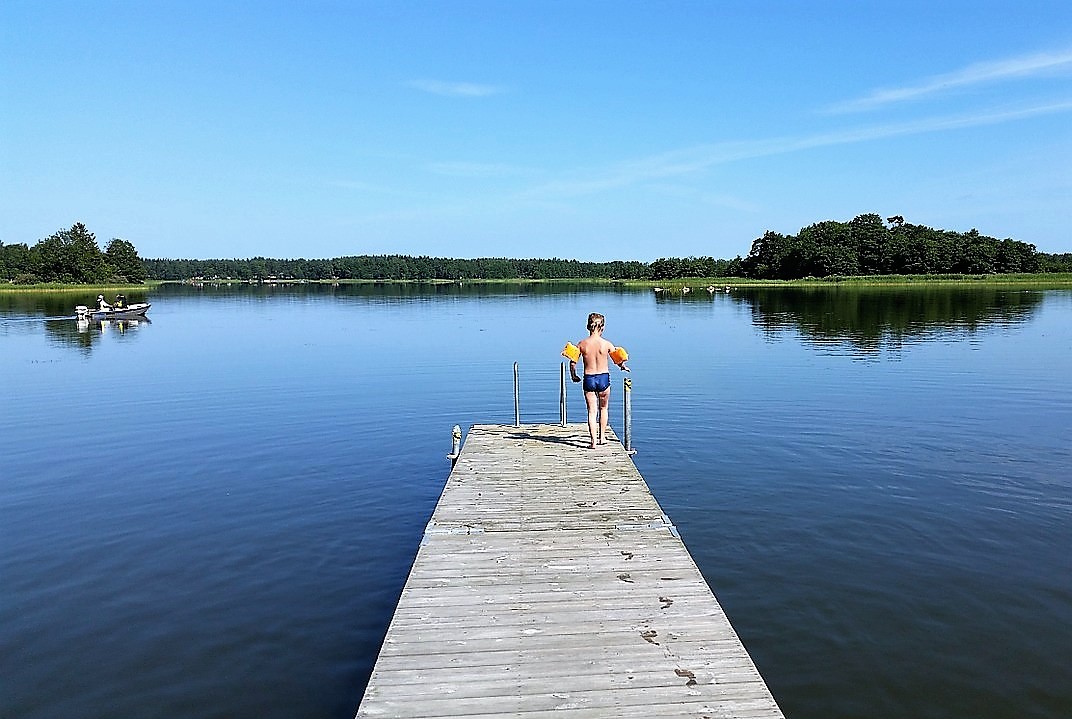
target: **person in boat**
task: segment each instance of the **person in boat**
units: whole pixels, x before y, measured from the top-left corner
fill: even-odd
[[[588,425],[591,449],[605,443],[609,422],[610,379],[609,366],[615,346],[602,336],[605,326],[605,317],[598,313],[591,313],[588,318],[587,328],[590,336],[577,343],[583,365],[583,380],[576,372],[576,360],[570,360],[571,379],[575,382],[583,382],[584,395],[588,413]],[[623,359],[618,367],[623,371],[630,371]]]
[[[115,309],[121,309],[127,307],[126,299],[124,294],[117,294],[114,305]]]
[[[97,309],[102,311],[112,309],[112,306],[108,303],[106,301],[103,294],[99,294],[97,300]]]

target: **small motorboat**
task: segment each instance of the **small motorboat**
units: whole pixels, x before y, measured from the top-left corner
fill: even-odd
[[[113,306],[103,309],[90,308],[84,305],[76,305],[76,320],[92,320],[126,319],[144,317],[151,306],[151,303],[134,303],[129,305]]]

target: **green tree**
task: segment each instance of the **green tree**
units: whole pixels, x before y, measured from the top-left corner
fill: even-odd
[[[81,223],[76,223],[68,230],[61,230],[39,242],[32,248],[37,275],[42,281],[51,282],[86,283],[102,282],[111,278],[111,270],[96,243],[95,236]]]
[[[1037,265],[1037,271],[1049,273],[1057,273],[1072,272],[1072,253],[1037,253],[1036,259]]]
[[[1004,239],[999,242],[997,257],[998,272],[1007,273],[1034,272],[1040,271],[1041,263],[1041,258],[1034,245],[1027,243],[1010,239]]]
[[[762,237],[753,241],[749,254],[742,262],[742,268],[747,277],[766,279],[787,279],[791,277],[788,273],[788,261],[796,238],[771,231],[766,231]]]
[[[109,243],[105,251],[105,256],[118,278],[124,278],[127,282],[142,283],[146,278],[146,270],[133,244],[125,240],[115,238]]]
[[[871,213],[858,216],[849,223],[852,240],[852,244],[856,251],[860,274],[867,275],[885,274],[884,262],[887,254],[887,248],[890,233],[879,215]]]
[[[5,245],[0,241],[0,281],[6,280],[10,281],[21,275],[25,275],[31,271],[31,258],[29,249],[25,243]]]

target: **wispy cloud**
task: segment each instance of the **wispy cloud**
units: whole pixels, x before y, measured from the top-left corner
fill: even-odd
[[[702,144],[635,158],[604,166],[561,171],[550,180],[531,182],[532,177],[551,175],[550,171],[505,164],[465,162],[443,162],[426,165],[429,171],[446,176],[480,178],[512,176],[530,179],[531,185],[518,189],[511,183],[502,183],[499,191],[460,194],[442,187],[419,190],[377,185],[360,181],[334,180],[333,186],[363,193],[418,201],[403,208],[362,216],[363,220],[382,222],[393,220],[452,216],[463,217],[477,211],[488,214],[522,206],[569,206],[577,199],[635,187],[656,192],[672,192],[684,197],[691,195],[696,200],[749,212],[756,209],[731,196],[709,194],[705,183],[693,182],[714,168],[739,161],[908,136],[1014,122],[1042,116],[1072,113],[1072,98],[1045,105],[1021,106],[984,113],[938,116],[910,122],[868,125],[808,134]]]
[[[491,85],[467,82],[448,82],[432,80],[416,80],[409,83],[409,86],[421,91],[442,96],[469,98],[484,97],[502,93],[504,89],[500,87]]]
[[[655,182],[646,184],[647,189],[664,197],[680,199],[691,203],[726,208],[745,213],[753,213],[760,212],[763,208],[759,205],[737,196],[724,193],[713,193],[686,183],[672,182]]]
[[[1072,99],[1050,104],[1007,109],[984,113],[933,117],[910,122],[858,127],[800,136],[789,136],[746,141],[708,144],[671,151],[620,163],[609,167],[538,185],[524,192],[521,198],[535,200],[583,196],[634,185],[666,180],[701,173],[713,167],[736,161],[785,154],[818,148],[859,143],[897,137],[1007,123],[1039,116],[1072,112]]]
[[[535,170],[522,166],[497,163],[453,162],[438,162],[430,165],[429,170],[435,174],[454,177],[477,178],[495,178],[525,176],[534,174]]]
[[[907,102],[955,89],[997,82],[1010,79],[1032,77],[1056,71],[1072,70],[1072,49],[1057,52],[1033,54],[995,61],[972,64],[956,71],[926,78],[919,83],[902,87],[877,89],[863,97],[835,104],[827,110],[832,113],[844,113],[866,111],[893,104]]]
[[[388,197],[425,201],[429,200],[430,196],[427,192],[417,192],[410,188],[406,188],[357,180],[331,179],[324,182],[326,186],[350,192],[356,195]]]

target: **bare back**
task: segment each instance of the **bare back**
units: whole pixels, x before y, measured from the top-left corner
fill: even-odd
[[[583,363],[583,370],[586,375],[600,374],[609,372],[609,355],[614,347],[612,343],[602,338],[601,334],[594,334],[582,340],[577,344]]]

